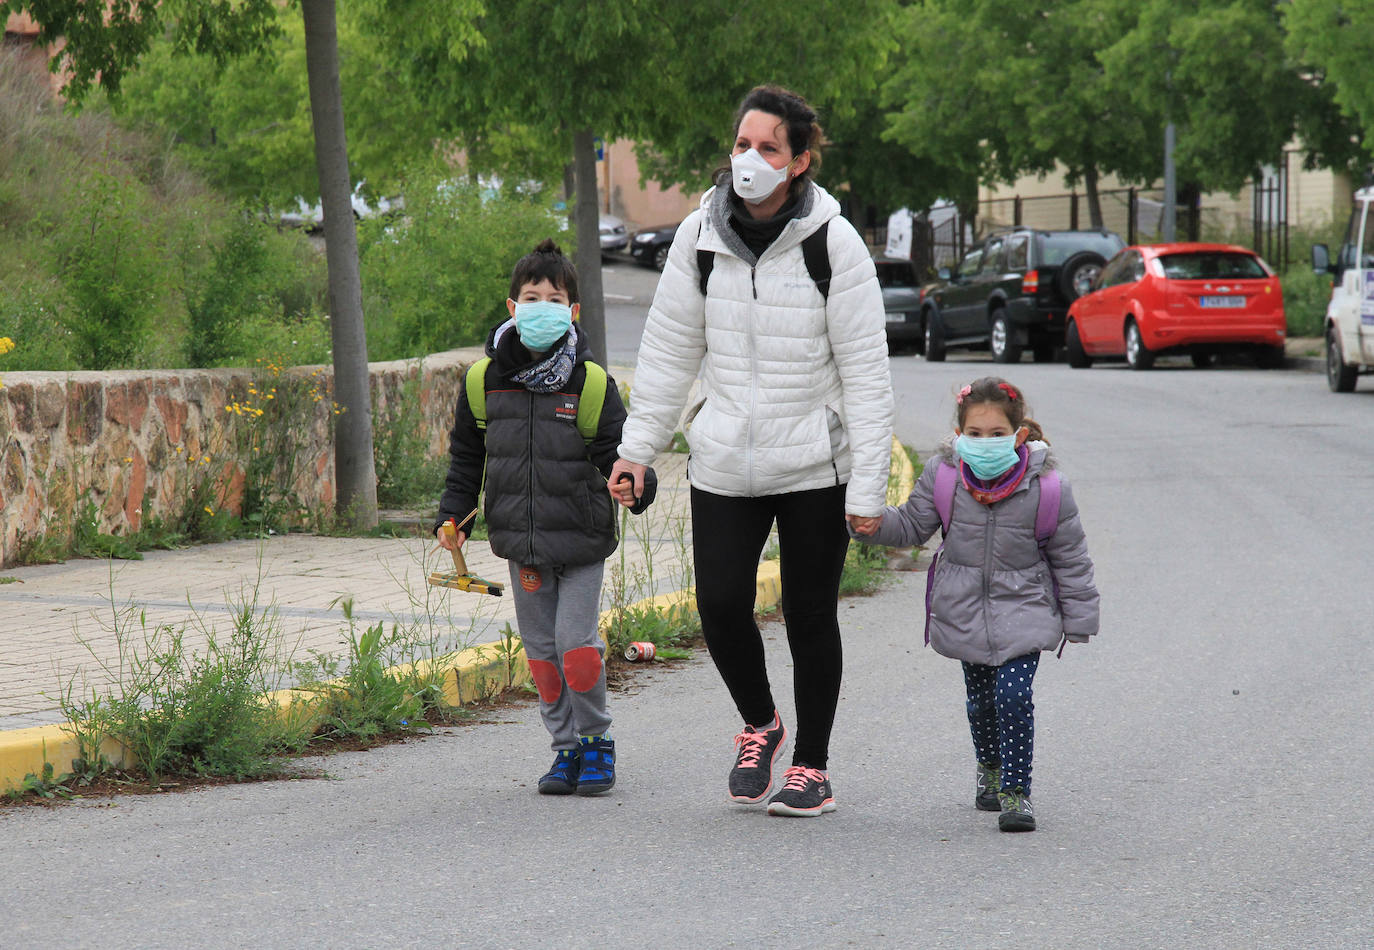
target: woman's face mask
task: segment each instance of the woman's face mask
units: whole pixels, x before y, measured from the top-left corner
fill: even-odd
[[[775,168],[753,147],[744,152],[731,156],[732,182],[735,193],[751,204],[759,204],[766,200],[783,183],[788,180],[791,162],[781,168]]]

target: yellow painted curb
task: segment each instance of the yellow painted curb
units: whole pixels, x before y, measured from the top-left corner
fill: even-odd
[[[477,646],[431,659],[392,668],[389,672],[404,678],[413,674],[425,679],[441,670],[444,700],[456,706],[490,696],[510,686],[522,686],[531,681],[518,636],[508,644],[498,642]],[[69,725],[61,724],[0,732],[0,792],[22,786],[25,775],[41,775],[45,761],[53,764],[55,777],[71,771],[71,764],[81,753]],[[262,700],[277,707],[280,715],[303,726],[317,714],[322,692],[296,688],[271,692]],[[767,611],[781,602],[781,570],[777,561],[764,561],[757,570],[756,609]],[[888,497],[890,501],[898,491],[897,504],[909,495],[914,478],[910,461],[894,436]],[[695,589],[689,588],[638,601],[630,609],[667,609],[677,607],[695,608]],[[114,740],[106,739],[101,750],[108,761],[119,767],[127,761],[126,750]],[[614,611],[604,611],[598,622],[604,638]]]

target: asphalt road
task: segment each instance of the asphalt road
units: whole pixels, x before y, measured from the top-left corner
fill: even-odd
[[[972,809],[972,764],[958,665],[919,646],[921,574],[901,575],[880,595],[843,602],[847,673],[830,761],[840,810],[819,819],[781,819],[726,804],[723,793],[737,720],[707,659],[652,670],[613,698],[622,782],[606,799],[551,799],[533,792],[550,754],[533,706],[503,710],[488,723],[321,763],[333,777],[0,812],[0,918],[6,944],[153,947],[523,947],[1344,948],[1369,948],[1374,927],[1367,786],[1374,728],[1370,511],[1374,392],[1331,395],[1318,373],[1164,365],[1152,373],[1030,365],[996,367],[981,355],[932,366],[917,357],[894,357],[899,436],[925,454],[947,430],[957,385],[996,368],[1026,390],[1080,502],[1103,597],[1103,633],[1092,643],[1043,660],[1037,682],[1036,833],[999,835],[995,817]],[[791,722],[790,673],[781,627],[765,630],[781,710]]]

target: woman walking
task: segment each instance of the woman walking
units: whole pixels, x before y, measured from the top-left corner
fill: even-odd
[[[830,194],[810,180],[819,160],[821,133],[814,111],[795,92],[762,85],[747,94],[736,113],[730,161],[677,232],[647,320],[637,362],[632,405],[610,480],[611,492],[627,507],[640,493],[643,473],[675,432],[693,382],[700,373],[701,391],[687,418],[697,604],[708,649],[744,721],[728,783],[731,802],[767,805],[769,815],[812,816],[835,810],[827,754],[841,683],[842,653],[837,611],[838,587],[848,541],[845,519],[858,528],[871,526],[884,510],[889,461],[892,401],[881,296],[869,250]],[[775,795],[773,768],[789,737],[774,701],[754,609],[757,563],[775,522],[780,552],[783,613],[793,662],[796,729],[792,760]]]

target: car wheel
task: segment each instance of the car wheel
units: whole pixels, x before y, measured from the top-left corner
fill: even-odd
[[[1342,393],[1352,392],[1355,387],[1359,368],[1345,364],[1338,332],[1335,325],[1327,327],[1326,338],[1326,376],[1330,391]]]
[[[1216,362],[1216,354],[1211,352],[1201,351],[1190,353],[1191,360],[1195,368],[1202,369],[1211,367]]]
[[[1262,346],[1256,352],[1255,356],[1257,367],[1264,369],[1279,369],[1285,366],[1287,361],[1285,347],[1280,345],[1277,346]]]
[[[1070,302],[1087,293],[1093,281],[1098,275],[1106,261],[1102,255],[1089,251],[1083,251],[1069,257],[1060,270],[1058,277],[1059,287],[1066,300]]]
[[[944,362],[946,354],[945,334],[942,321],[937,310],[926,310],[924,317],[924,356],[927,361],[934,362]]]
[[[1153,366],[1155,355],[1145,346],[1137,324],[1132,320],[1127,325],[1125,333],[1126,354],[1127,362],[1133,370],[1148,370]]]
[[[664,270],[669,255],[670,245],[664,244],[654,249],[652,261],[654,268],[659,271]]]
[[[1006,364],[1019,362],[1022,353],[1022,347],[1014,341],[1013,331],[1005,314],[1005,310],[1000,308],[993,311],[990,324],[990,346],[994,360],[999,363]]]
[[[1083,349],[1076,321],[1071,321],[1066,329],[1066,340],[1065,344],[1067,361],[1069,366],[1076,369],[1087,368],[1091,366],[1092,360]]]

